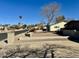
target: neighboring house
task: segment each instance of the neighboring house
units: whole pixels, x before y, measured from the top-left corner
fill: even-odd
[[[61,23],[57,23],[55,24],[50,26],[50,31],[57,31],[61,29],[62,28],[64,28],[64,25],[68,22],[59,22]]]
[[[45,31],[43,32],[47,31],[47,27],[45,26],[40,27],[38,26],[33,27],[36,29],[34,30],[38,32],[42,32]]]
[[[65,28],[63,29],[72,30],[79,30],[79,21],[71,20],[73,21],[71,21],[66,24],[65,23]]]
[[[71,21],[66,24],[65,25],[65,26],[62,31],[63,31],[63,35],[74,36],[78,36],[79,38],[79,21],[71,20],[73,21]]]

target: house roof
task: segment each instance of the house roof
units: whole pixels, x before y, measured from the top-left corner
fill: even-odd
[[[55,23],[56,24],[51,24],[50,26],[59,24],[60,23],[68,23],[64,21],[63,22]]]
[[[76,21],[74,20],[69,22],[65,25],[79,25],[79,21],[78,20]]]
[[[75,29],[78,29],[79,31],[79,21],[77,20],[73,20],[71,21],[66,24],[65,25],[65,29],[73,29],[71,30]]]

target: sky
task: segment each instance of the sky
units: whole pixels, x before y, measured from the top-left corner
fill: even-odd
[[[58,13],[58,15],[63,15],[67,18],[79,19],[79,0],[0,0],[0,24],[18,24],[16,23],[20,22],[20,20],[18,16],[21,16],[19,15],[23,16],[23,18],[21,22],[25,24],[32,24],[40,22],[40,20],[44,19],[43,18],[41,14],[42,8],[43,6],[51,3],[56,2],[60,4],[60,9]]]

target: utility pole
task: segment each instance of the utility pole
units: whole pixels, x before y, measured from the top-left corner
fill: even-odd
[[[22,23],[22,18],[24,17],[20,16],[19,15],[20,23],[21,25]]]

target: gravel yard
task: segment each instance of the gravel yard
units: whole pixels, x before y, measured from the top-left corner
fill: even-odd
[[[8,44],[1,49],[0,50],[0,57],[3,58],[79,58],[79,43],[78,43],[68,40],[68,38],[64,36],[58,36],[57,34],[49,33],[32,33],[32,37],[28,37],[24,36],[24,32],[23,34],[18,35],[15,37],[20,38],[23,40],[19,40],[14,43],[15,44],[10,45]]]
[[[1,49],[0,52],[0,57],[3,58],[18,58],[16,57],[21,58],[79,58],[79,48],[74,47],[76,48],[74,48],[70,46],[66,46],[54,44],[48,45],[50,44],[45,44],[47,45],[44,45],[40,48],[30,48],[25,46],[25,47],[20,46],[16,46],[12,48],[9,47]]]

